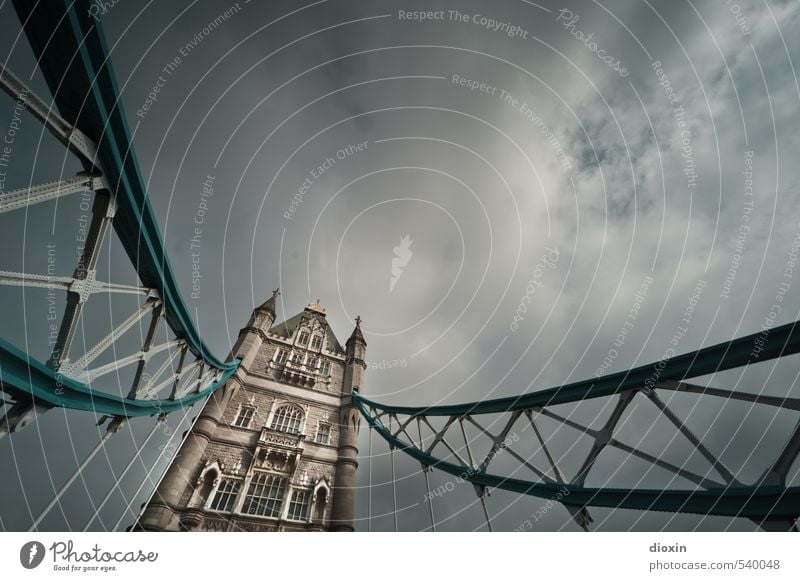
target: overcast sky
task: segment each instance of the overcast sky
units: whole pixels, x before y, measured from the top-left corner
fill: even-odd
[[[122,0],[101,15],[142,172],[178,283],[206,343],[223,358],[254,307],[281,287],[280,319],[288,318],[319,297],[342,344],[361,315],[369,363],[363,393],[376,400],[410,405],[463,402],[528,392],[661,359],[670,346],[679,354],[762,329],[784,281],[791,286],[774,324],[798,319],[797,276],[785,276],[793,241],[800,234],[797,112],[800,90],[794,68],[800,60],[798,4],[790,2],[492,2],[244,2],[141,3]],[[749,482],[760,473],[762,452],[780,447],[798,419],[790,414],[676,396],[672,404],[715,451]],[[59,268],[69,272],[78,209],[66,202],[35,209],[23,220],[13,214],[2,215],[5,271],[45,265],[47,243],[59,244]],[[89,447],[86,416],[58,411],[40,433],[35,428],[0,443],[0,455],[29,479],[62,481],[75,459],[58,447],[59,434],[74,434],[79,459]],[[28,115],[16,139],[6,189],[71,174],[78,168]],[[752,523],[726,519],[592,510],[599,529],[750,530]],[[723,387],[797,397],[796,357],[702,380]],[[431,484],[454,489],[433,502],[440,531],[481,528],[483,516],[469,484],[448,486],[449,476],[433,473]],[[401,528],[413,531],[430,525],[424,482],[416,463],[396,455]],[[682,463],[689,452],[662,444],[675,433],[642,401],[619,438]],[[21,311],[22,293],[0,289],[7,298],[9,338],[34,337],[46,326],[43,294],[27,294]],[[30,77],[35,63],[11,6],[0,5],[0,57],[20,76]],[[660,475],[611,452],[587,485],[658,485]],[[5,529],[24,528],[45,499],[42,490],[16,482],[2,500]],[[541,501],[497,492],[487,502],[496,530],[513,530],[541,506]],[[373,515],[391,512],[390,464],[385,445],[373,439]],[[106,489],[89,483],[70,493],[80,515],[53,517],[52,528],[82,528],[89,495],[101,499]],[[577,468],[576,432],[551,424],[552,440],[567,470]],[[97,474],[122,467],[148,425],[137,425]],[[368,440],[363,432],[357,517],[367,517]],[[566,511],[558,507],[535,524],[535,530],[576,530]],[[610,408],[591,404],[573,413],[588,422],[599,421]],[[0,132],[10,126],[15,103],[6,97],[0,105]],[[122,272],[113,245],[100,268]],[[391,515],[373,520],[373,529],[391,529]],[[215,194],[202,198],[203,182],[211,179]],[[47,95],[39,75],[29,83]],[[422,9],[434,12],[423,22],[414,13]],[[216,29],[206,27],[230,9]],[[706,471],[695,457],[686,466]],[[191,245],[200,219],[199,244]]]

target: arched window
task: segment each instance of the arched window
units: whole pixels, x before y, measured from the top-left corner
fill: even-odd
[[[325,511],[327,500],[327,490],[321,486],[317,491],[314,506],[313,522],[320,524],[322,524],[324,520]]]
[[[209,496],[214,489],[215,485],[215,481],[219,478],[218,473],[214,470],[208,470],[201,478],[196,486],[193,500],[193,504],[197,506],[204,506]]]
[[[302,412],[297,408],[291,405],[284,405],[276,410],[272,422],[271,429],[288,433],[295,434],[299,433],[302,420]]]
[[[320,423],[318,426],[316,437],[316,443],[328,445],[330,442],[330,438],[331,428],[330,424]]]

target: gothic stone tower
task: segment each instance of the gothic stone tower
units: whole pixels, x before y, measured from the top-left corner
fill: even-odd
[[[351,390],[361,388],[366,344],[358,320],[344,350],[334,335],[318,302],[307,306],[304,311],[275,326],[277,289],[269,300],[254,311],[247,326],[241,331],[232,355],[241,359],[239,370],[207,402],[135,528],[160,531],[352,531],[360,417],[351,400]]]

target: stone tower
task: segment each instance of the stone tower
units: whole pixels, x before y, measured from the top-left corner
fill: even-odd
[[[354,331],[343,349],[327,323],[325,310],[318,301],[282,323],[275,325],[277,289],[269,300],[254,310],[247,326],[241,330],[231,356],[242,359],[238,371],[209,399],[136,525],[135,529],[163,531],[352,531],[360,417],[351,400],[352,390],[362,387],[366,344],[357,317]]]

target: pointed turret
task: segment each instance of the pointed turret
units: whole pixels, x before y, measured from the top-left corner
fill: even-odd
[[[277,298],[280,294],[280,289],[276,288],[269,299],[253,311],[247,326],[241,330],[235,346],[232,353],[233,357],[243,360],[241,365],[247,370],[264,342],[267,338],[267,334],[275,320],[276,316]]]
[[[217,428],[222,422],[224,411],[246,380],[248,371],[267,337],[267,333],[274,322],[277,296],[281,293],[276,289],[270,299],[254,310],[246,327],[241,330],[231,353],[231,358],[237,358],[241,360],[240,366],[225,385],[216,390],[210,397],[166,473],[149,504],[138,523],[138,527],[148,530],[185,530],[187,526],[175,511],[184,493],[190,485],[192,476],[197,466],[201,465],[209,442],[215,435]]]
[[[358,435],[361,418],[358,411],[352,403],[352,393],[354,389],[361,391],[363,373],[366,368],[365,356],[366,344],[361,328],[361,317],[355,317],[356,326],[346,343],[346,359],[342,390],[342,404],[339,421],[339,443],[334,485],[333,506],[331,520],[331,531],[353,531],[354,498],[355,494],[358,448]]]
[[[366,342],[363,335],[361,328],[361,317],[357,316],[355,319],[356,325],[348,340],[346,344],[348,347],[352,344],[359,343],[364,347],[366,347]]]
[[[364,338],[361,328],[361,319],[358,315],[355,320],[356,325],[346,343],[346,363],[344,378],[343,391],[343,395],[350,395],[353,389],[359,389],[361,385],[363,377],[363,372],[366,368],[365,357],[366,348],[367,344]]]
[[[272,296],[259,307],[255,311],[263,311],[268,314],[271,314],[274,321],[274,319],[276,314],[277,296],[280,295],[280,289],[276,288],[273,292]]]

